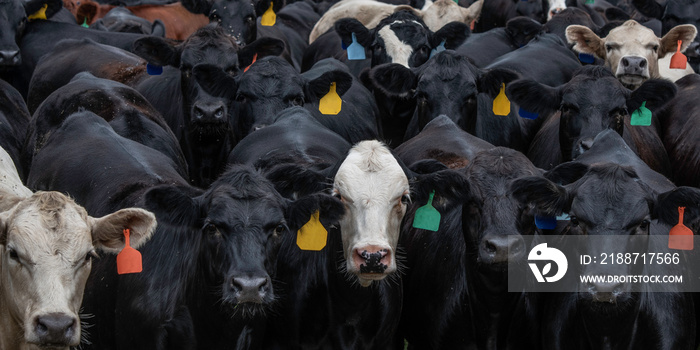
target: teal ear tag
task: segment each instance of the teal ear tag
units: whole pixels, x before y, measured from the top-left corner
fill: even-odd
[[[87,23],[87,19],[85,16],[83,24],[81,24],[82,27],[89,28],[89,25]]]
[[[631,117],[630,124],[634,126],[651,126],[652,115],[651,111],[646,107],[646,101],[644,101],[640,107],[632,113]]]
[[[594,4],[594,0],[585,0],[585,4],[589,5]]]
[[[347,54],[348,60],[363,60],[366,58],[365,54],[365,50],[363,46],[358,43],[356,38],[356,34],[354,32],[350,35],[352,35],[352,42],[347,48]]]
[[[446,40],[443,40],[436,48],[432,49],[430,54],[429,58],[431,58],[436,54],[438,53],[446,50],[445,46]]]
[[[441,214],[432,206],[432,202],[434,197],[435,191],[431,191],[427,204],[417,209],[414,216],[413,227],[416,228],[432,231],[438,231],[441,217]]]

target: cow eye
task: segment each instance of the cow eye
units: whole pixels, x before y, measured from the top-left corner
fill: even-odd
[[[244,19],[249,23],[254,23],[255,21],[255,17],[251,16],[248,16]]]
[[[247,98],[246,96],[242,94],[238,94],[236,97],[236,101],[243,103],[247,102]]]
[[[302,106],[304,105],[304,101],[302,97],[298,96],[297,97],[293,97],[288,99],[288,104],[292,106]]]
[[[644,219],[639,225],[639,229],[643,231],[649,230],[648,229],[650,224],[649,220]]]
[[[98,257],[95,251],[93,250],[86,254],[85,258],[84,259],[84,263],[86,264],[92,261],[93,258],[97,258]]]
[[[333,191],[332,194],[332,196],[338,199],[338,200],[342,200],[342,198],[341,194],[337,191]]]
[[[579,225],[579,221],[576,216],[571,215],[570,218],[570,225],[573,227],[578,227]]]
[[[237,71],[238,70],[236,66],[232,66],[226,69],[226,73],[230,75],[235,75]]]
[[[409,194],[404,194],[401,198],[400,200],[402,204],[406,205],[410,203],[411,202],[411,198],[410,198]]]
[[[190,78],[192,74],[192,70],[190,68],[186,68],[182,70],[183,74],[185,77],[186,78]]]
[[[274,230],[274,235],[278,236],[282,234],[284,232],[285,228],[286,227],[282,224],[280,224],[276,226]]]
[[[656,45],[653,47],[653,51],[656,52],[658,51],[659,47],[659,45]]]
[[[209,223],[208,224],[207,223],[203,229],[203,232],[208,235],[215,235],[218,231],[217,227],[213,224]]]
[[[14,249],[10,248],[9,251],[9,257],[13,260],[17,262],[19,262],[19,257],[17,251]]]

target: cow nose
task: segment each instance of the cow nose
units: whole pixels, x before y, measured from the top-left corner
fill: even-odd
[[[483,239],[481,246],[481,253],[482,261],[487,264],[505,263],[511,260],[521,260],[524,256],[524,242],[521,236],[517,235],[495,235]]]
[[[19,50],[3,50],[1,51],[0,52],[0,65],[17,65],[21,63],[21,58]]]
[[[361,247],[354,250],[354,261],[356,266],[359,267],[360,273],[383,273],[387,270],[391,263],[391,256],[389,249],[382,247],[370,245],[370,246]]]
[[[50,313],[36,318],[34,330],[41,344],[69,344],[74,336],[75,335],[77,322],[76,318],[62,313]]]
[[[589,292],[592,294],[594,301],[603,302],[614,302],[619,294],[622,293],[623,284],[618,282],[593,282],[588,285]]]
[[[218,103],[198,104],[194,104],[194,115],[196,120],[203,122],[218,122],[222,121],[224,117],[225,111],[223,103],[219,102]]]
[[[550,17],[551,17],[562,12],[565,9],[563,8],[557,7],[559,8],[555,8],[551,10],[550,11]]]
[[[624,74],[642,75],[647,65],[647,61],[646,58],[637,56],[626,56],[621,59],[622,66]]]
[[[244,303],[248,302],[255,303],[263,303],[265,296],[269,293],[271,285],[270,279],[266,277],[234,277],[231,282],[231,286],[239,303]]]

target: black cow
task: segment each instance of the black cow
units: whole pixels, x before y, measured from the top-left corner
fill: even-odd
[[[94,265],[83,304],[85,312],[95,315],[94,324],[86,336],[93,344],[83,344],[84,348],[107,349],[231,349],[258,348],[262,340],[256,332],[277,296],[278,286],[273,285],[277,252],[280,243],[304,224],[314,211],[320,210],[320,220],[331,225],[342,215],[342,205],[328,195],[315,194],[292,201],[284,199],[276,192],[272,184],[250,167],[232,166],[205,191],[190,187],[167,162],[162,154],[116,134],[104,120],[88,111],[71,115],[52,132],[45,145],[37,155],[29,179],[30,187],[46,189],[51,188],[69,193],[94,216],[113,208],[131,205],[147,208],[156,215],[158,226],[150,245],[143,246],[143,273],[119,276],[114,272],[115,256],[106,256]]]
[[[370,75],[373,85],[385,95],[396,100],[407,101],[415,101],[415,108],[409,122],[404,126],[392,124],[384,120],[385,137],[392,140],[405,130],[404,140],[414,136],[431,120],[442,114],[449,116],[455,123],[468,132],[489,141],[487,134],[489,127],[483,126],[491,121],[482,120],[478,110],[483,109],[479,93],[485,93],[491,100],[497,96],[502,84],[506,84],[518,78],[518,74],[506,69],[496,69],[486,70],[476,67],[465,57],[458,55],[454,51],[448,50],[440,53],[418,68],[410,69],[398,64],[381,65],[372,69]],[[520,122],[524,119],[506,118],[495,119],[497,124],[491,126],[511,136],[510,145],[523,147],[519,142],[521,131]]]
[[[673,97],[677,89],[671,81],[651,80],[634,91],[628,90],[616,79],[609,69],[599,66],[585,66],[575,73],[571,81],[558,87],[551,87],[529,80],[516,81],[506,88],[508,97],[529,111],[548,115],[555,113],[542,127],[532,142],[528,155],[535,165],[549,170],[560,163],[574,159],[590,147],[593,139],[601,130],[612,129],[624,137],[629,145],[653,169],[667,175],[670,175],[670,163],[659,134],[658,121],[653,122],[651,126],[630,126],[630,115],[646,101],[646,107],[652,111],[656,110]]]
[[[505,26],[507,21],[518,16],[524,16],[529,17],[541,23],[546,22],[549,3],[545,0],[498,0],[496,1],[486,1],[483,6],[479,20],[475,23],[475,32],[485,32],[491,29]]]
[[[376,138],[379,134],[375,114],[376,108],[370,96],[348,72],[346,67],[331,60],[322,62],[315,68],[303,74],[298,74],[289,63],[277,57],[269,57],[255,61],[246,72],[236,77],[222,74],[219,68],[208,66],[202,66],[195,69],[195,76],[198,80],[212,82],[212,94],[224,96],[236,100],[239,108],[238,117],[234,123],[236,131],[241,138],[272,123],[276,114],[286,108],[293,106],[304,106],[312,112],[320,122],[346,138],[350,142]],[[332,82],[336,82],[336,93],[344,99],[341,105],[341,112],[337,115],[322,115],[318,109],[319,100],[328,93]]]
[[[666,235],[671,227],[677,223],[677,206],[697,205],[700,195],[697,189],[683,188],[672,190],[673,186],[668,180],[646,181],[650,178],[664,178],[648,167],[628,148],[620,136],[611,129],[599,134],[591,148],[574,162],[563,164],[553,171],[576,164],[585,166],[586,170],[577,180],[564,186],[540,177],[517,180],[511,187],[514,196],[524,205],[534,205],[536,211],[550,214],[569,213],[570,219],[564,230],[565,235],[599,235],[601,240],[610,235]],[[631,348],[656,349],[695,349],[695,317],[692,296],[684,293],[655,293],[632,291],[627,284],[581,283],[580,292],[557,294],[543,302],[542,319],[548,321],[543,324],[543,349]],[[675,218],[659,213],[676,211]]]
[[[308,46],[309,35],[314,25],[321,17],[308,2],[300,1],[285,6],[276,13],[276,23],[272,26],[261,26],[261,18],[257,19],[258,33],[258,37],[268,37],[280,39],[285,43],[285,50],[281,56],[291,63],[297,71],[301,70],[304,54]]]
[[[41,150],[53,130],[60,126],[67,117],[74,113],[85,110],[93,112],[108,121],[117,134],[152,148],[161,152],[169,158],[173,166],[183,178],[187,179],[187,165],[178,141],[163,118],[142,95],[130,87],[114,81],[97,78],[86,72],[79,74],[68,84],[58,89],[46,98],[33,115],[25,142],[23,166],[30,170],[33,156]]]
[[[455,49],[457,53],[466,57],[470,58],[477,67],[483,67],[489,64],[499,57],[507,53],[515,50],[525,45],[541,30],[542,26],[540,23],[528,17],[520,17],[509,20],[504,27],[494,28],[483,33],[472,33],[465,42]]]
[[[165,37],[166,31],[165,25],[161,20],[157,19],[152,23],[145,19],[135,15],[128,9],[124,7],[116,7],[108,11],[106,15],[93,23],[90,27],[99,30],[113,32],[121,32],[143,34],[148,34],[154,36]]]
[[[62,2],[59,0],[34,0],[25,2],[17,0],[0,2],[0,5],[0,36],[0,68],[5,69],[11,66],[16,66],[20,64],[22,60],[20,53],[19,40],[23,34],[28,22],[27,16],[34,14],[42,8],[47,3],[46,16],[50,17],[62,8]]]
[[[22,149],[30,118],[26,105],[19,92],[3,80],[0,80],[0,146],[9,154],[13,161],[20,177],[23,179],[28,170],[22,167],[21,159]]]

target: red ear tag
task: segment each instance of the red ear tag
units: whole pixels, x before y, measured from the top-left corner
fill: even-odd
[[[680,51],[682,40],[678,40],[678,42],[677,51],[675,52],[671,58],[670,63],[670,68],[673,69],[686,69],[687,63],[687,57],[682,53]]]
[[[678,207],[679,215],[679,223],[672,228],[669,233],[669,245],[668,245],[670,249],[685,250],[693,250],[693,232],[683,224],[683,219],[684,211],[685,207]]]
[[[475,19],[471,21],[470,24],[470,30],[473,31],[475,26],[476,19]]]
[[[253,59],[253,60],[250,65],[245,68],[244,71],[244,72],[248,72],[247,71],[250,67],[251,66],[256,62],[257,58],[257,53],[255,53]]]
[[[123,231],[125,238],[125,246],[123,250],[117,255],[117,266],[118,274],[138,273],[142,272],[142,258],[140,252],[130,246],[130,232],[128,228]]]

